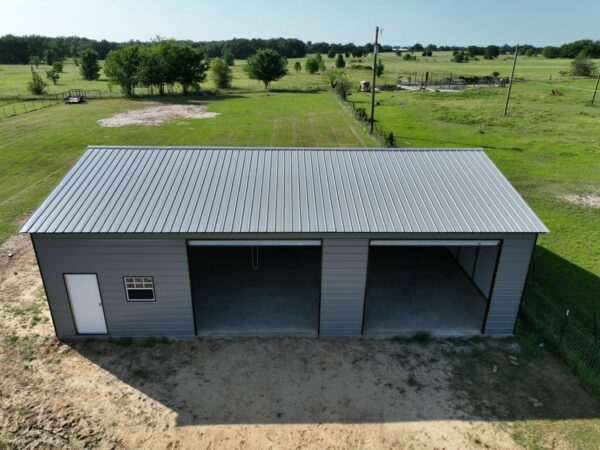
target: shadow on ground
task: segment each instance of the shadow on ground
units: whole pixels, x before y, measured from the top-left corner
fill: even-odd
[[[600,417],[600,402],[584,390],[564,365],[544,350],[532,345],[525,349],[514,340],[462,339],[442,340],[420,343],[403,340],[286,338],[272,339],[249,338],[245,339],[194,339],[165,342],[148,341],[143,343],[96,341],[68,343],[72,349],[114,376],[177,413],[177,425],[218,424],[321,423],[377,423],[446,420],[487,420],[576,419]]]

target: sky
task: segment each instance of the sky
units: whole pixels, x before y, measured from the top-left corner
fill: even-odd
[[[600,39],[600,0],[486,0],[429,0],[425,1],[381,0],[346,1],[328,0],[251,0],[245,1],[217,0],[0,0],[0,34],[61,36],[72,35],[116,41],[149,40],[158,35],[165,38],[188,39],[198,41],[249,38],[293,37],[308,41],[362,44],[373,41],[375,25],[384,28],[380,43],[391,45],[407,45],[415,43],[445,45],[531,44],[536,46],[557,45],[582,38]]]

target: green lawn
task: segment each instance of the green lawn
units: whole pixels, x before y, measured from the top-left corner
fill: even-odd
[[[223,97],[205,97],[190,102],[207,104],[209,110],[220,113],[216,118],[195,120],[178,120],[158,126],[129,126],[117,128],[102,128],[95,121],[127,109],[142,107],[149,102],[120,99],[90,101],[81,105],[59,105],[0,121],[0,243],[17,230],[17,220],[24,214],[33,209],[88,145],[161,145],[276,146],[375,146],[374,142],[330,93],[303,94],[287,93],[257,93],[245,95],[231,95]]]

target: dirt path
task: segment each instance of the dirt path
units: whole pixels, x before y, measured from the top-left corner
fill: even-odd
[[[108,118],[98,120],[99,124],[104,127],[119,127],[127,125],[159,125],[164,122],[179,118],[201,119],[217,117],[220,113],[207,112],[207,107],[203,105],[157,104],[154,106],[149,106],[142,108],[130,110],[116,114]]]
[[[151,340],[133,343],[129,340],[62,343],[54,338],[31,245],[26,236],[11,237],[0,249],[0,401],[0,448],[98,448],[103,449],[274,448],[415,448],[463,449],[476,448],[507,449],[518,448],[510,434],[510,425],[500,425],[485,412],[469,396],[470,376],[461,375],[460,362],[467,368],[480,359],[469,358],[478,351],[497,355],[500,374],[515,369],[504,352],[519,353],[512,341],[433,341],[425,343],[387,340],[309,339]],[[494,377],[490,360],[478,369],[487,377]],[[534,418],[535,410],[523,410],[520,419]],[[525,375],[548,376],[535,366]],[[584,395],[574,387],[566,396]],[[552,381],[576,386],[572,379]],[[596,406],[579,404],[582,411]]]

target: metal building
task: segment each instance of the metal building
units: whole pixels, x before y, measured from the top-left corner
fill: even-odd
[[[424,330],[440,335],[512,335],[537,235],[548,230],[481,149],[397,149],[90,147],[20,229],[31,234],[57,335],[63,339],[77,336],[312,335],[330,336],[395,335]]]

